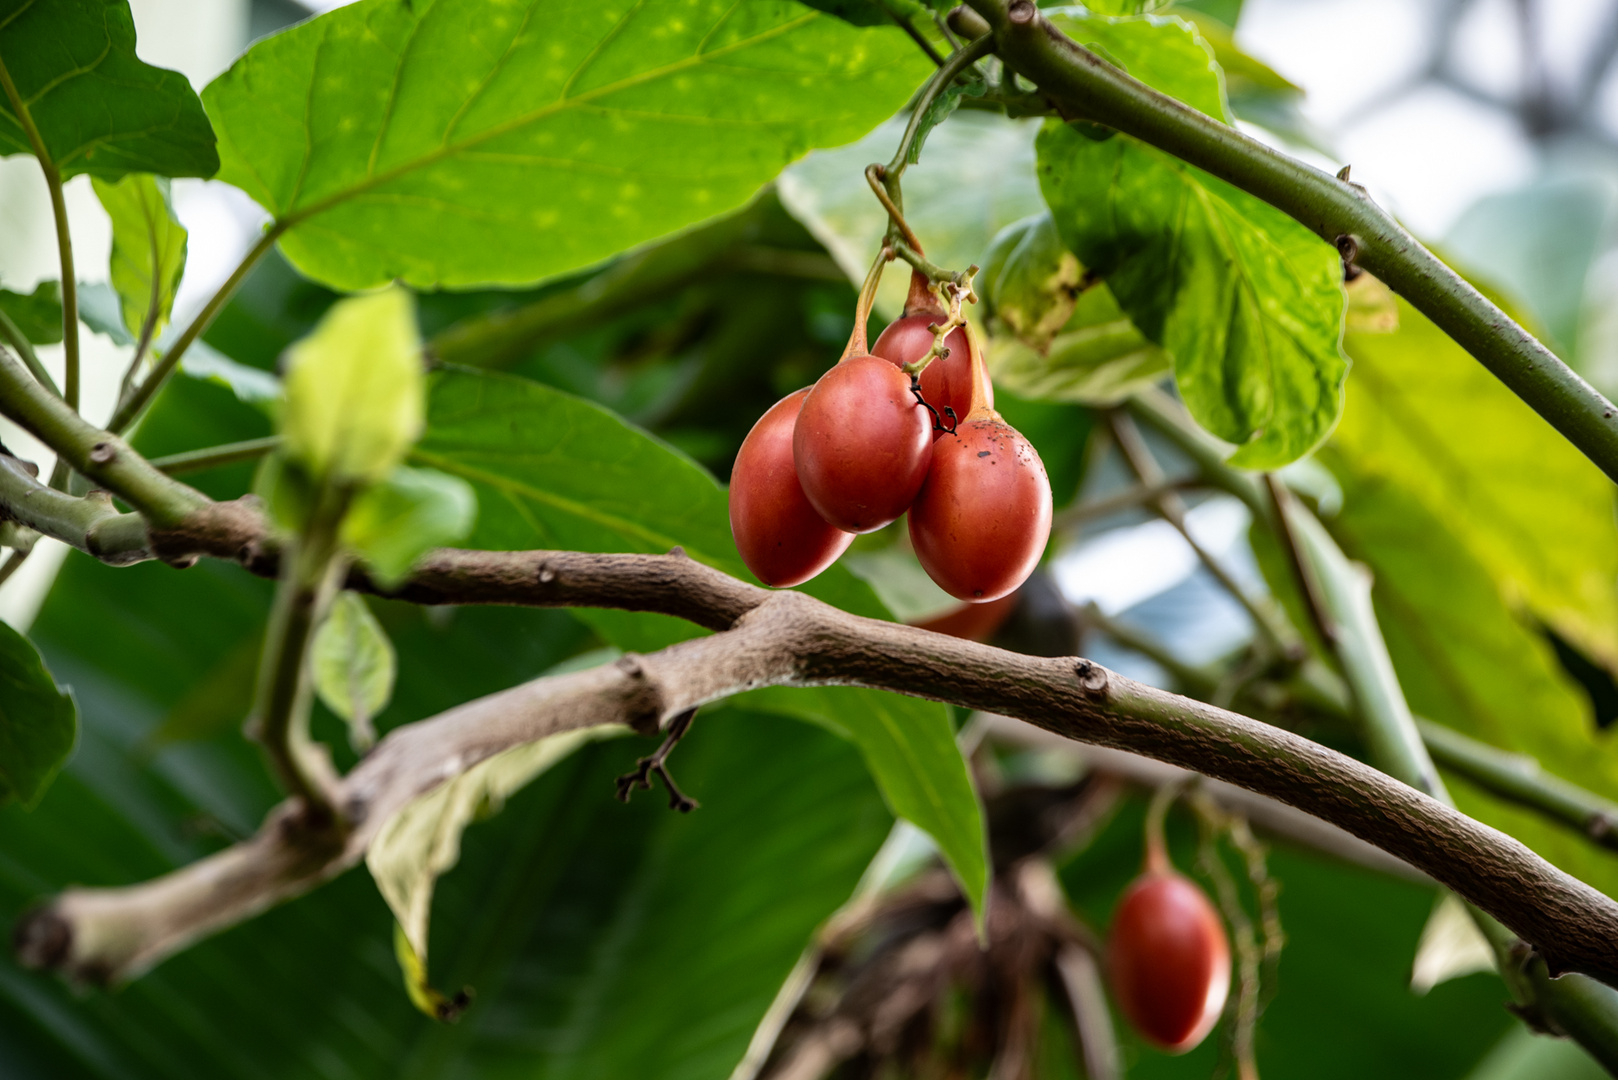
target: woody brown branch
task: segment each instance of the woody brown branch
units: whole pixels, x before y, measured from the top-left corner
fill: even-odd
[[[401,593],[434,602],[492,602],[609,607],[674,614],[722,632],[587,672],[539,679],[395,731],[341,783],[338,796],[350,830],[339,838],[302,829],[296,806],[281,807],[254,840],[150,883],[119,889],[70,889],[23,921],[16,934],[22,960],[91,981],[124,979],[207,933],[241,921],[271,904],[308,890],[359,860],[380,825],[409,801],[501,750],[565,730],[619,722],[649,732],[682,710],[765,685],[858,685],[924,697],[1026,720],[1064,737],[1144,754],[1277,799],[1340,827],[1409,863],[1495,916],[1540,952],[1554,970],[1575,970],[1618,984],[1618,904],[1547,863],[1520,843],[1351,758],[1273,726],[1123,678],[1083,659],[1032,657],[843,612],[801,594],[753,587],[683,556],[447,551],[434,554]],[[154,551],[230,556],[263,573],[260,538],[240,530],[254,510],[240,504],[216,504],[216,513],[196,528],[154,535]]]

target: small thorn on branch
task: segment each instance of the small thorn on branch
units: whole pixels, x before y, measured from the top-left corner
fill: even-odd
[[[664,742],[653,754],[637,760],[635,770],[618,777],[616,783],[616,797],[627,805],[634,789],[651,790],[653,773],[661,778],[669,794],[670,808],[686,814],[701,805],[680,791],[667,767],[667,758],[689,730],[697,710],[693,707],[677,715],[671,722]]]

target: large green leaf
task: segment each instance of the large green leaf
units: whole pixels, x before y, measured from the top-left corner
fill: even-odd
[[[1232,463],[1254,469],[1279,467],[1307,453],[1326,437],[1339,416],[1347,364],[1338,346],[1345,304],[1338,253],[1292,219],[1250,195],[1125,135],[1098,140],[1051,120],[1038,140],[1041,184],[1063,238],[1086,266],[1102,276],[1133,324],[1172,354],[1179,391],[1196,420],[1215,434],[1239,446]]]
[[[169,176],[211,176],[219,167],[214,135],[195,92],[183,75],[146,64],[137,58],[134,26],[127,0],[0,0],[0,61],[55,166],[65,178],[86,173],[112,181],[134,171]],[[35,152],[8,95],[0,95],[0,155]]]
[[[859,136],[898,108],[931,65],[902,35],[887,29],[861,30],[793,3],[659,0],[523,0],[493,10],[482,0],[363,0],[261,41],[203,94],[221,137],[223,178],[243,188],[286,228],[281,250],[307,275],[344,289],[366,288],[397,278],[419,286],[529,282],[563,273],[740,205],[785,165],[815,146],[836,145]]]
[[[57,686],[32,643],[25,636],[4,622],[0,622],[0,805],[16,801],[33,808],[74,747],[77,730],[77,712],[72,695]]]
[[[124,326],[133,337],[156,341],[168,322],[185,264],[188,234],[173,213],[167,181],[147,175],[133,174],[116,183],[94,179],[95,192],[111,220],[113,235],[109,279],[120,299]]]
[[[1613,485],[1595,466],[1425,317],[1401,300],[1397,334],[1350,333],[1344,342],[1355,364],[1343,420],[1331,444],[1357,476],[1386,478],[1413,495],[1438,517],[1457,524],[1451,536],[1490,572],[1501,595],[1525,606],[1614,671],[1618,670],[1618,538]]]
[[[337,1076],[366,1080],[452,1076],[720,1076],[727,1074],[814,926],[846,899],[891,822],[851,746],[806,724],[717,711],[703,716],[672,766],[705,807],[693,816],[670,814],[660,798],[613,801],[613,777],[628,768],[635,751],[621,742],[595,748],[513,797],[508,812],[466,833],[459,866],[440,883],[433,928],[434,961],[448,985],[478,990],[472,1008],[457,1026],[434,1025],[409,1008],[390,952],[391,915],[366,874],[352,874],[185,952],[117,993],[82,992],[0,956],[0,1062],[8,1079],[283,1080]],[[74,556],[36,625],[52,664],[84,691],[85,745],[34,814],[0,809],[0,918],[9,923],[27,904],[68,883],[117,885],[142,880],[218,848],[224,836],[251,830],[274,797],[255,749],[234,729],[147,758],[143,736],[207,668],[263,623],[268,586],[219,563],[180,573],[155,564],[117,571]],[[563,611],[459,609],[447,621],[402,604],[380,608],[402,658],[398,694],[383,720],[408,721],[532,675],[579,645],[576,623]]]
[[[1362,474],[1347,455],[1331,452],[1324,457],[1344,486],[1344,508],[1328,525],[1348,555],[1367,564],[1374,575],[1372,601],[1401,685],[1412,710],[1500,748],[1530,755],[1551,772],[1609,798],[1618,797],[1618,763],[1609,740],[1595,730],[1580,692],[1560,670],[1550,648],[1536,630],[1513,616],[1491,575],[1457,536],[1473,526],[1471,517],[1459,519],[1464,528],[1454,529],[1425,498],[1389,477]],[[1452,791],[1460,810],[1517,837],[1562,868],[1611,895],[1618,895],[1618,861],[1608,852],[1529,811],[1506,805],[1453,778]]]
[[[726,495],[713,478],[688,458],[598,406],[526,379],[447,369],[432,376],[427,430],[411,459],[473,483],[481,512],[469,545],[489,549],[549,548],[586,551],[660,553],[680,545],[690,557],[751,581],[730,538]],[[800,701],[790,711],[831,725],[856,740],[893,810],[932,834],[977,903],[987,879],[981,813],[944,706],[886,694],[788,690],[771,702]],[[585,610],[579,614],[608,639],[622,648],[647,651],[700,632],[671,617]],[[835,566],[803,590],[857,614],[883,618],[887,614],[866,585]]]

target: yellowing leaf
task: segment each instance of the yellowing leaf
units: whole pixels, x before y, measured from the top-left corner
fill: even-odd
[[[421,344],[415,322],[413,298],[404,289],[393,287],[369,295],[344,300],[333,306],[310,336],[292,346],[286,384],[286,400],[282,426],[286,452],[315,474],[340,483],[364,483],[382,479],[399,463],[422,430],[424,406]]]
[[[1354,362],[1344,414],[1331,444],[1360,477],[1393,479],[1439,517],[1452,523],[1455,539],[1489,570],[1506,600],[1525,606],[1610,669],[1618,672],[1618,538],[1613,485],[1594,465],[1424,316],[1400,300],[1397,334],[1350,333],[1344,343]]]

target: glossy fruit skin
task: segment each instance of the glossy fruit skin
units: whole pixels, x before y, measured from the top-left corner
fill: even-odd
[[[816,511],[829,523],[852,534],[875,531],[900,517],[914,500],[927,475],[932,456],[932,423],[930,414],[913,398],[909,377],[888,361],[865,353],[844,360],[821,377],[805,400],[794,429],[793,454],[803,491]]]
[[[1222,921],[1205,894],[1194,883],[1172,871],[1146,872],[1127,889],[1115,912],[1108,942],[1109,975],[1117,1002],[1134,1027],[1145,1037],[1171,1053],[1184,1053],[1199,1044],[1217,1022],[1226,1001],[1230,978],[1230,953]]]
[[[744,440],[733,467],[729,496],[730,522],[738,551],[749,568],[767,585],[782,587],[797,585],[818,575],[840,556],[854,539],[852,534],[835,528],[818,515],[803,493],[793,460],[792,441],[794,426],[809,391],[808,387],[785,397],[762,415]]]
[[[1039,455],[1024,437],[993,413],[980,413],[934,443],[932,469],[909,514],[909,532],[916,555],[929,575],[942,589],[961,600],[980,602],[996,600],[1014,591],[1037,566],[1050,532],[1052,513],[1051,487]]]
[[[971,409],[971,353],[966,329],[960,326],[947,335],[944,343],[950,355],[933,360],[920,375],[923,396],[943,417],[946,406],[952,408],[957,422],[966,418]],[[888,325],[872,347],[872,353],[901,366],[915,362],[932,348],[935,339],[930,327],[946,320],[944,315],[917,314],[901,317]],[[992,408],[992,396],[985,404]]]

